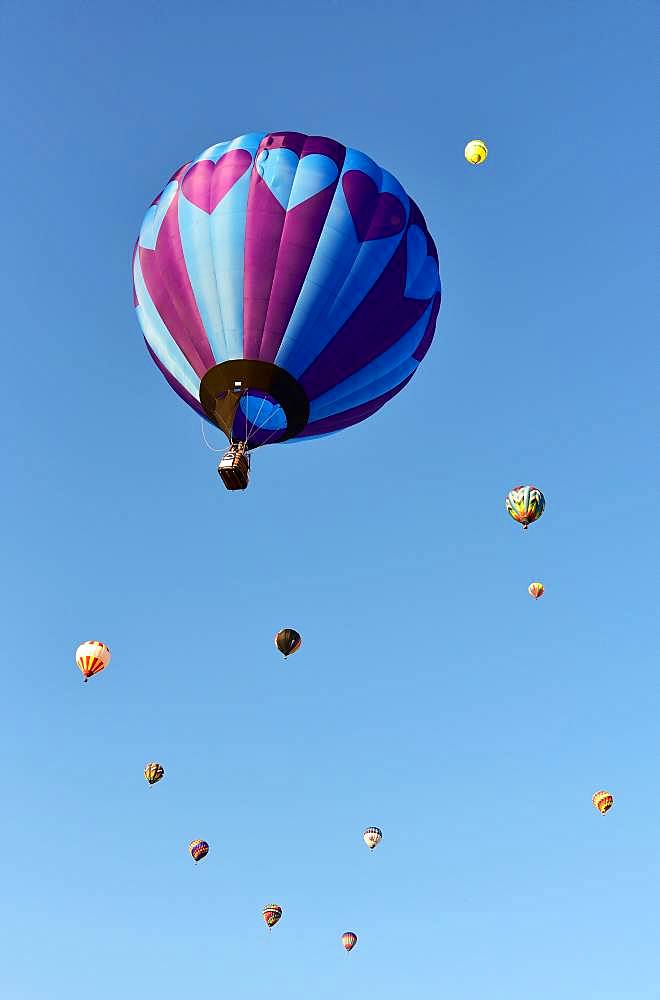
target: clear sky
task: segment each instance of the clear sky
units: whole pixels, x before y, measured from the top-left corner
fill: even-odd
[[[0,4],[1,143],[3,184],[1,295],[3,474],[0,898],[0,995],[11,1000],[254,1000],[267,995],[293,1000],[656,1000],[660,814],[654,517],[657,500],[652,369],[659,317],[652,289],[656,246],[656,10],[651,3],[334,2],[45,4]],[[213,143],[255,129],[326,134],[365,151],[398,177],[422,209],[438,246],[444,294],[435,343],[409,386],[372,419],[331,439],[258,451],[248,493],[231,495],[221,487],[197,417],[170,391],[145,351],[132,304],[130,257],[144,210],[177,166]],[[504,513],[505,492],[523,481],[539,484],[548,499],[543,520],[524,534]],[[114,662],[86,686],[72,663],[75,647],[89,637],[109,643]],[[285,664],[273,647],[273,633],[285,624],[303,632],[303,650]],[[488,164],[475,170],[462,159],[465,141],[476,135],[490,144]],[[268,936],[260,911],[271,900],[285,908],[281,924]],[[196,836],[209,840],[212,853],[195,869],[186,847]],[[613,791],[615,808],[602,819],[590,802],[599,787]],[[151,758],[163,762],[167,778],[149,789],[141,772]],[[366,825],[382,826],[384,841],[371,855],[360,839]],[[360,938],[347,957],[339,936],[350,928]],[[526,592],[533,578],[548,588],[537,603]]]

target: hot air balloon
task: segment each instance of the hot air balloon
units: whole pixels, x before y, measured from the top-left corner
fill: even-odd
[[[382,832],[379,828],[373,827],[369,827],[364,831],[363,836],[364,841],[371,851],[379,844],[382,839]]]
[[[282,908],[276,904],[267,904],[263,910],[263,916],[267,926],[270,929],[276,925],[282,916]]]
[[[203,840],[197,839],[199,840],[193,840],[189,845],[189,851],[196,865],[201,860],[206,857],[209,851],[209,844]]]
[[[592,798],[593,805],[597,808],[602,815],[603,815],[610,810],[613,804],[613,797],[611,793],[603,790],[595,792]]]
[[[111,660],[111,655],[110,650],[104,643],[97,641],[86,641],[77,648],[75,656],[77,665],[83,675],[85,684],[90,677],[104,670]]]
[[[343,946],[348,953],[354,948],[356,944],[358,939],[356,934],[352,932],[345,932],[342,936],[342,942]]]
[[[545,499],[542,492],[536,487],[532,485],[526,486],[517,486],[508,493],[505,502],[507,511],[512,518],[522,525],[523,529],[527,529],[529,525],[539,519],[545,510]]]
[[[147,210],[133,256],[134,306],[150,355],[172,388],[191,408],[226,434],[230,445],[217,470],[229,490],[247,488],[250,452],[266,444],[325,436],[370,417],[408,383],[431,344],[441,299],[437,252],[421,212],[396,179],[362,153],[328,138],[292,132],[250,133],[212,146],[178,169]]]
[[[536,581],[529,584],[528,591],[530,596],[537,600],[544,594],[544,585],[540,582]]]
[[[158,762],[149,762],[144,769],[144,776],[150,786],[160,781],[164,776],[164,768]]]
[[[300,648],[302,641],[300,634],[295,629],[289,628],[284,628],[277,633],[275,637],[275,644],[278,650],[282,653],[285,658],[294,653]]]
[[[479,165],[486,161],[488,151],[486,143],[479,139],[469,141],[466,145],[464,152],[465,158],[471,165]]]

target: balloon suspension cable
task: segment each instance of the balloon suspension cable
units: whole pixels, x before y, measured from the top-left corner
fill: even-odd
[[[226,450],[225,448],[216,448],[211,445],[206,437],[205,426],[204,427],[205,421],[200,417],[201,423],[202,436],[207,447],[210,450],[214,452],[220,452]]]

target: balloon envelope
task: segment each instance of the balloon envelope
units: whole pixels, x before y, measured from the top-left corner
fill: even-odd
[[[595,793],[592,798],[593,805],[597,808],[602,815],[603,815],[611,809],[613,804],[613,797],[611,793],[602,790]]]
[[[278,650],[282,653],[285,658],[294,653],[300,648],[302,641],[300,634],[295,629],[289,628],[284,628],[277,633],[275,637],[275,643]]]
[[[77,648],[75,656],[77,666],[81,670],[85,682],[92,676],[104,670],[111,660],[111,655],[110,650],[104,643],[97,641],[88,641],[83,643]]]
[[[367,846],[372,850],[379,844],[382,839],[382,832],[379,828],[373,827],[368,827],[363,834],[363,838]]]
[[[464,153],[466,160],[473,165],[479,165],[485,161],[488,154],[486,143],[479,139],[469,141],[466,145]]]
[[[396,179],[361,152],[324,137],[291,132],[251,133],[210,147],[177,170],[146,212],[134,253],[133,270],[135,308],[151,357],[171,386],[198,414],[221,427],[231,440],[248,441],[250,448],[291,438],[320,437],[354,424],[372,415],[407,384],[431,344],[441,299],[437,252],[421,212]]]
[[[276,904],[267,904],[263,910],[263,917],[269,929],[273,927],[282,917],[282,908]]]
[[[207,842],[198,839],[193,841],[189,845],[189,851],[193,859],[196,863],[206,857],[209,851],[209,846]]]
[[[544,586],[541,582],[535,581],[529,585],[528,590],[530,596],[537,600],[544,594]]]
[[[513,488],[507,495],[505,502],[506,510],[513,519],[522,525],[524,529],[541,517],[545,508],[545,499],[543,493],[533,485],[521,485]]]
[[[345,932],[342,936],[342,943],[346,951],[349,952],[354,948],[356,944],[358,939],[356,934],[352,932]]]
[[[158,762],[150,762],[145,766],[144,773],[145,778],[151,786],[161,780],[164,776],[164,768]]]

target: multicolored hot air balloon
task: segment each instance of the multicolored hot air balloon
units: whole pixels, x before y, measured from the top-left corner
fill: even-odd
[[[611,809],[613,805],[613,797],[611,793],[603,790],[597,792],[593,795],[592,800],[593,804],[598,811],[603,815]]]
[[[193,840],[189,845],[189,851],[196,865],[201,860],[206,857],[209,851],[209,844],[203,840],[197,839],[199,840]]]
[[[102,671],[109,663],[111,659],[110,649],[103,643],[98,641],[86,641],[77,648],[75,656],[77,666],[82,672],[85,684],[89,678]]]
[[[285,658],[299,650],[302,642],[301,636],[295,629],[289,628],[285,628],[277,632],[275,639],[275,644],[278,650],[282,653]]]
[[[267,904],[263,910],[263,917],[268,928],[271,929],[278,923],[282,916],[282,908],[276,904]]]
[[[486,161],[488,151],[486,143],[479,139],[469,141],[466,145],[464,152],[465,158],[471,165],[479,165]]]
[[[363,839],[367,846],[372,850],[379,844],[382,839],[382,832],[379,828],[373,827],[368,827],[363,834]]]
[[[160,781],[164,776],[164,769],[161,764],[154,762],[149,762],[144,769],[144,776],[150,786]]]
[[[343,946],[348,953],[354,948],[356,944],[358,939],[356,934],[352,932],[345,932],[342,936],[342,942]]]
[[[408,383],[432,342],[441,296],[437,252],[420,210],[396,179],[364,154],[329,138],[292,132],[251,133],[212,146],[178,169],[146,212],[133,257],[134,303],[150,356],[173,389],[197,413],[223,430],[231,444],[218,469],[228,489],[247,487],[249,452],[266,444],[327,435],[370,417]]]
[[[528,592],[530,596],[537,600],[543,595],[545,589],[543,583],[537,581],[530,583],[528,588]]]
[[[545,508],[545,499],[542,492],[533,485],[521,486],[514,487],[508,494],[505,501],[507,513],[516,521],[522,525],[523,529],[527,529],[529,525],[541,517]]]

